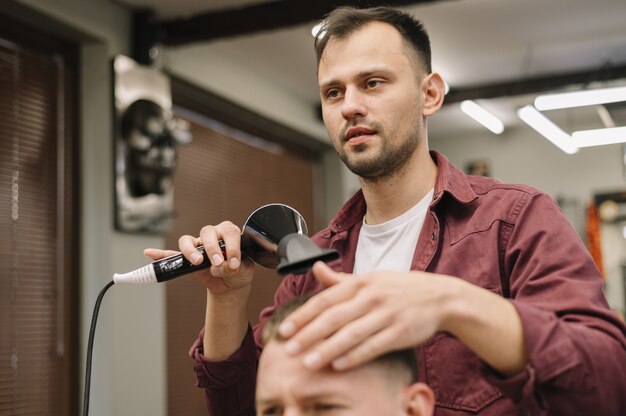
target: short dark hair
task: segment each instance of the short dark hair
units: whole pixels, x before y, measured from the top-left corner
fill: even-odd
[[[330,12],[322,22],[314,43],[318,66],[326,46],[330,38],[342,39],[369,23],[378,21],[389,24],[394,27],[414,50],[424,66],[426,73],[432,73],[430,40],[423,24],[410,15],[390,7],[378,7],[363,9],[345,6],[337,8]]]
[[[378,357],[368,364],[378,365],[386,369],[397,372],[406,376],[406,384],[409,385],[418,382],[416,353],[414,348],[409,348],[390,352]],[[314,295],[306,295],[295,298],[278,308],[272,315],[265,325],[262,336],[265,345],[270,341],[274,340],[281,342],[286,340],[278,333],[278,326],[293,312],[309,300]]]

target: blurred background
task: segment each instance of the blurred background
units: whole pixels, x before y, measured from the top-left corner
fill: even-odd
[[[141,253],[146,247],[175,248],[180,234],[196,235],[203,225],[229,220],[241,225],[255,208],[271,202],[288,203],[304,216],[312,233],[322,228],[359,185],[333,152],[321,122],[312,29],[335,5],[380,5],[378,1],[138,0],[1,0],[0,7],[0,258],[5,270],[0,274],[0,415],[74,415],[80,412],[87,340],[92,311],[98,293],[116,272],[128,272],[149,262]],[[607,299],[617,314],[624,315],[626,268],[626,3],[622,0],[407,0],[383,2],[411,12],[422,21],[431,37],[434,70],[442,74],[449,88],[443,109],[428,122],[430,148],[440,151],[465,172],[536,186],[555,198],[602,270]],[[93,415],[196,415],[205,413],[203,394],[194,385],[193,363],[186,354],[203,323],[205,292],[193,279],[179,279],[166,284],[139,286],[114,285],[103,300],[95,341],[90,408]],[[251,322],[269,302],[280,279],[273,270],[259,270],[249,308]],[[578,103],[571,95],[552,105],[553,94],[599,91],[607,94]],[[469,114],[474,106],[491,115],[490,129]]]

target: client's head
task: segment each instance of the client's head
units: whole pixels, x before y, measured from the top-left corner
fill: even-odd
[[[302,365],[303,354],[292,356],[284,350],[285,342],[278,333],[278,327],[283,320],[306,301],[308,297],[303,297],[286,304],[275,312],[265,326],[263,337],[265,346],[260,358],[256,390],[256,407],[258,416],[281,415],[322,415],[326,416],[337,415],[383,416],[429,415],[433,414],[434,398],[432,391],[426,384],[417,382],[417,366],[415,353],[413,349],[392,352],[350,370],[336,371],[329,367],[313,372]]]

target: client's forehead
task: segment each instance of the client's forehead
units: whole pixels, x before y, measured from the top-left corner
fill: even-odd
[[[329,391],[340,391],[344,389],[353,391],[365,387],[378,388],[384,385],[382,373],[378,365],[366,365],[347,371],[335,371],[328,367],[317,371],[309,371],[302,363],[303,355],[291,356],[285,351],[283,342],[270,341],[265,347],[259,363],[258,380],[258,388],[263,389],[277,387],[277,380],[286,386],[308,394],[319,394]]]

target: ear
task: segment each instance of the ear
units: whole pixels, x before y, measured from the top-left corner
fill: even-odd
[[[439,73],[434,72],[424,77],[422,84],[422,89],[424,98],[423,115],[426,117],[433,115],[440,109],[443,103],[445,92],[445,84],[442,77]]]
[[[435,400],[434,393],[430,387],[424,383],[419,382],[405,388],[404,393],[404,404],[405,414],[408,416],[432,416],[434,413],[434,406]]]

